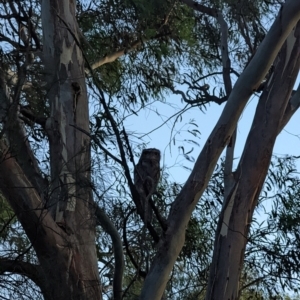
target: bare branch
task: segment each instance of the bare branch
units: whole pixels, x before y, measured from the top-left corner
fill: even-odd
[[[78,127],[79,126],[72,124],[68,124],[71,126],[84,133],[90,137],[103,152],[108,156],[113,159],[113,160],[121,165],[122,165],[122,161],[118,158],[115,156],[99,143],[98,139],[93,135],[90,134],[90,133],[83,129]]]
[[[225,88],[227,96],[229,96],[231,92],[232,88],[232,84],[230,76],[231,68],[231,62],[229,57],[228,48],[228,26],[221,12],[217,12],[217,20],[219,23],[221,31],[221,52],[223,67],[223,76]]]
[[[108,54],[102,58],[95,62],[91,65],[92,70],[94,70],[100,67],[105,64],[110,63],[114,61],[120,57],[134,50],[143,43],[139,40],[140,41],[135,41],[135,42],[131,44],[129,48],[125,48],[110,54]],[[89,75],[90,75],[90,73],[87,69],[86,74]]]
[[[253,54],[254,50],[253,51],[253,46],[252,46],[248,31],[248,29],[244,27],[247,25],[245,24],[244,23],[241,19],[241,16],[238,21],[238,25],[240,29],[240,32],[246,43],[249,48],[251,54]]]
[[[128,214],[124,219],[123,232],[123,237],[126,250],[126,252],[129,257],[129,258],[133,265],[136,269],[137,270],[139,275],[143,278],[145,278],[147,274],[146,272],[141,270],[138,264],[135,260],[130,251],[127,239],[126,229],[126,225],[129,217],[134,211],[135,210],[131,210]],[[124,294],[125,296],[125,291]]]
[[[144,219],[144,212],[141,206],[140,196],[132,180],[126,158],[126,156],[121,137],[121,133],[116,122],[113,117],[105,100],[104,94],[102,90],[101,91],[101,86],[96,76],[93,76],[94,83],[97,88],[99,92],[99,100],[104,109],[105,112],[115,134],[121,158],[123,169],[124,167],[125,176],[128,182],[129,188],[134,202],[137,208],[137,211],[140,216],[143,221]],[[150,222],[146,222],[145,226],[146,226],[154,241],[158,244],[159,237],[156,231]],[[91,75],[94,71],[90,68]],[[87,63],[89,68],[88,61]]]
[[[42,117],[36,116],[36,115],[31,109],[27,108],[21,108],[20,111],[21,114],[28,119],[33,122],[42,126],[42,128],[45,128],[45,124],[47,119],[46,117]]]
[[[287,106],[281,122],[278,133],[280,133],[289,121],[294,114],[298,109],[300,105],[300,85],[299,83],[297,90],[292,92],[292,94],[289,102]]]
[[[168,88],[175,94],[181,95],[183,101],[187,103],[192,105],[199,104],[204,104],[210,102],[214,102],[220,105],[221,104],[226,101],[227,101],[228,97],[226,96],[220,98],[214,95],[210,95],[207,91],[205,87],[200,88],[204,95],[203,97],[199,96],[196,99],[192,100],[188,99],[183,91],[176,89],[173,86],[169,85]]]
[[[227,97],[229,96],[232,90],[232,83],[230,75],[231,67],[231,62],[229,57],[228,46],[228,26],[223,17],[222,13],[220,11],[217,15],[217,20],[219,23],[221,30],[221,52],[223,67],[223,78]],[[225,161],[224,172],[224,199],[226,199],[233,187],[234,183],[232,171],[233,162],[234,156],[234,152],[236,137],[237,132],[236,127],[231,137],[226,149]]]
[[[266,276],[262,276],[260,277],[259,277],[254,280],[253,280],[247,284],[245,284],[245,285],[241,287],[240,292],[243,290],[244,290],[250,287],[251,286],[256,284],[264,279],[265,279]]]
[[[181,2],[185,4],[191,8],[195,10],[203,13],[216,18],[217,16],[218,11],[216,9],[210,8],[199,3],[195,1],[191,0],[181,0]]]
[[[59,242],[63,244],[64,233],[56,224],[44,208],[44,205],[41,198],[24,173],[24,172],[16,160],[12,155],[3,138],[0,142],[0,190],[6,198],[17,216],[32,244],[34,248],[42,251],[42,253],[47,253],[47,248],[51,246],[51,242],[55,244]],[[50,237],[56,235],[55,239]]]
[[[40,266],[30,263],[19,260],[14,260],[2,258],[0,258],[0,275],[1,275],[8,272],[8,273],[17,274],[28,277],[30,279],[38,286],[43,290],[43,286],[44,278],[42,270]]]
[[[132,44],[125,48],[112,53],[106,55],[102,58],[90,65],[88,69],[85,71],[87,75],[91,75],[89,68],[93,70],[94,70],[100,67],[105,64],[110,63],[114,61],[122,56],[131,52],[137,49],[138,47],[151,40],[154,40],[163,37],[164,37],[168,34],[161,34],[159,33],[149,39],[140,39],[133,42]]]
[[[98,206],[96,206],[95,209],[96,223],[102,227],[104,231],[110,235],[112,241],[114,253],[115,262],[114,275],[113,284],[113,288],[114,300],[122,300],[122,284],[124,268],[124,261],[123,246],[122,241],[118,232],[114,225],[103,210]],[[99,199],[100,198],[98,194],[94,188],[93,190]]]
[[[20,164],[22,165],[27,177],[31,180],[32,184],[39,194],[42,198],[47,187],[47,183],[42,176],[36,159],[33,153],[21,121],[18,117],[18,100],[24,81],[23,77],[19,75],[18,82],[16,87],[14,96],[15,100],[13,102],[9,97],[6,82],[2,76],[0,76],[0,116],[6,120],[2,134],[6,134],[10,143],[10,149],[14,154]]]

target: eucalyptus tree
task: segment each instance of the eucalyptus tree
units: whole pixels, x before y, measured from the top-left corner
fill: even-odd
[[[188,256],[188,245],[183,249],[189,222],[191,230],[194,221],[191,216],[197,204],[201,202],[221,153],[227,146],[224,170],[224,198],[215,234],[214,247],[207,286],[204,290],[207,299],[238,299],[246,245],[253,214],[269,167],[273,147],[277,136],[299,106],[299,89],[292,92],[299,68],[299,35],[300,3],[290,0],[281,4],[276,1],[209,1],[195,2],[191,0],[173,1],[84,1],[33,0],[29,1],[2,1],[0,5],[2,22],[0,36],[1,48],[0,107],[1,132],[0,149],[0,191],[12,210],[7,209],[13,227],[20,223],[27,237],[25,249],[21,254],[13,251],[1,259],[1,274],[14,273],[27,277],[34,282],[45,299],[100,299],[110,285],[102,286],[98,268],[99,261],[113,272],[113,299],[134,298],[127,292],[131,289],[141,299],[160,299],[176,289],[176,282],[169,281],[170,273],[180,269],[180,252]],[[132,177],[135,157],[141,147],[131,147],[135,140],[124,126],[124,119],[130,114],[136,114],[145,109],[151,100],[163,101],[166,93],[179,94],[187,108],[204,109],[208,102],[226,103],[222,114],[196,161],[190,176],[183,186],[176,184],[169,186],[163,181],[150,203],[155,215],[153,222],[144,222],[141,197],[134,184]],[[262,91],[253,123],[238,168],[233,171],[233,156],[237,122],[250,97]],[[112,243],[96,244],[97,233],[109,235]],[[113,263],[105,259],[107,249],[115,254]],[[105,212],[104,199],[110,199],[111,214]],[[124,249],[126,254],[126,277],[123,285]],[[205,238],[200,229],[194,226],[198,238]],[[273,25],[268,27],[267,20],[275,15]],[[90,114],[88,92],[94,106]],[[215,87],[210,86],[213,78],[217,83]],[[194,297],[200,297],[200,291],[195,291]],[[120,197],[133,200],[120,202]],[[122,229],[123,245],[118,229]],[[186,278],[177,276],[178,283]],[[136,277],[144,278],[137,282]]]

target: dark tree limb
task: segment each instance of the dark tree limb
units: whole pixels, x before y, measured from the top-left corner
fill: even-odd
[[[232,88],[232,83],[230,75],[231,65],[231,61],[229,57],[228,44],[228,25],[225,20],[221,12],[219,12],[216,17],[218,22],[220,26],[221,36],[221,52],[223,68],[223,79],[227,98],[231,95]],[[226,149],[224,171],[224,198],[223,205],[225,205],[227,197],[232,189],[234,185],[234,180],[232,170],[233,165],[234,153],[236,138],[237,131],[236,127],[231,137]]]
[[[28,179],[26,175],[20,166],[3,139],[0,142],[0,189],[14,211],[18,219],[22,225],[26,233],[34,248],[42,253],[47,253],[48,247],[56,245],[56,243],[64,244],[64,233],[56,224],[50,215],[44,207],[43,201],[32,184]]]
[[[159,223],[163,230],[164,231],[168,230],[167,229],[167,223],[164,217],[162,217],[162,216],[157,208],[154,203],[151,197],[150,196],[149,201],[148,199],[150,205],[154,212]]]
[[[41,125],[41,127],[45,129],[45,126],[47,118],[46,117],[42,117],[36,116],[36,114],[29,108],[25,107],[20,109],[20,113],[29,120],[37,124]]]
[[[123,234],[124,243],[127,255],[128,255],[131,262],[136,269],[140,277],[145,278],[147,274],[146,272],[141,270],[138,264],[133,257],[129,248],[128,240],[127,239],[126,226],[129,216],[135,211],[133,210],[132,209],[124,219]]]
[[[81,128],[76,125],[72,124],[68,124],[71,126],[84,133],[90,137],[103,152],[108,156],[113,159],[113,160],[121,165],[122,165],[122,161],[118,158],[115,156],[99,143],[98,139],[96,137],[85,130]]]
[[[216,17],[218,12],[218,10],[205,6],[195,1],[191,0],[181,0],[181,2],[185,4],[191,8],[195,10],[203,13],[212,17]]]
[[[285,126],[289,121],[294,114],[298,109],[300,105],[300,85],[299,83],[297,90],[292,92],[292,94],[289,102],[287,106],[280,125],[278,134],[279,133],[280,133]]]
[[[202,89],[202,93],[203,91],[204,96],[200,96],[193,100],[188,99],[186,95],[183,91],[173,88],[175,87],[169,86],[167,87],[175,94],[177,94],[181,96],[183,101],[187,103],[192,105],[199,104],[203,104],[211,102],[214,102],[220,105],[221,104],[226,101],[227,101],[228,97],[229,96],[225,96],[220,98],[214,95],[210,95],[203,87]]]
[[[33,153],[26,135],[23,123],[19,118],[18,111],[18,104],[20,95],[25,79],[25,70],[26,66],[25,65],[20,69],[24,69],[19,73],[17,87],[15,88],[14,99],[10,98],[7,93],[7,86],[3,74],[0,77],[0,115],[4,124],[2,132],[2,135],[5,134],[9,142],[9,149],[16,158],[18,162],[22,167],[27,177],[30,178],[31,184],[38,192],[42,199],[47,188],[47,182],[42,176],[36,159]]]
[[[101,226],[105,232],[109,234],[111,238],[113,246],[115,263],[114,271],[113,286],[113,290],[114,300],[122,300],[122,284],[124,268],[124,261],[123,248],[122,241],[118,232],[114,225],[103,210],[98,206],[96,206],[95,211],[96,220],[96,224]]]
[[[19,260],[0,258],[0,275],[2,275],[7,272],[10,273],[28,277],[30,279],[38,286],[43,290],[43,284],[44,278],[42,270],[40,266],[30,263]]]

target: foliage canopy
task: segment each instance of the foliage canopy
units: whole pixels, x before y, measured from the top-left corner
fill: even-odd
[[[103,220],[107,220],[122,238],[125,263],[123,287],[123,299],[137,299],[156,254],[159,239],[167,233],[165,227],[173,204],[184,185],[172,179],[172,169],[162,166],[160,183],[152,199],[158,212],[149,229],[136,210],[131,175],[142,149],[147,147],[147,133],[132,132],[126,127],[131,117],[153,112],[164,120],[159,126],[170,125],[170,138],[181,156],[191,162],[195,161],[192,151],[198,148],[201,131],[195,119],[188,122],[187,129],[192,138],[179,141],[177,127],[187,111],[209,112],[210,103],[222,104],[228,100],[233,86],[252,59],[269,30],[272,22],[283,4],[279,1],[254,0],[234,1],[206,0],[199,2],[189,1],[104,0],[100,1],[77,1],[76,12],[78,35],[73,32],[67,21],[59,19],[60,25],[66,28],[83,54],[85,62],[85,81],[88,88],[90,112],[89,132],[76,125],[72,126],[87,135],[91,141],[91,180],[81,179],[77,184],[91,189],[97,206],[95,210],[96,228],[96,248],[100,277],[105,297],[112,300],[112,284],[118,271],[116,249],[111,232]],[[21,122],[24,135],[41,172],[45,198],[50,199],[55,192],[50,138],[47,132],[47,122],[53,115],[51,71],[45,67],[45,39],[42,24],[43,14],[39,0],[2,1],[0,5],[0,61],[1,75],[0,137],[8,139],[12,149],[18,143],[20,127],[9,119],[16,118]],[[298,293],[299,279],[299,192],[299,179],[295,165],[299,157],[273,158],[255,212],[260,213],[272,203],[267,219],[262,222],[255,215],[250,227],[239,292],[240,299],[288,299],[287,292]],[[224,195],[226,191],[226,158],[219,161],[209,182],[189,221],[185,236],[186,241],[171,273],[162,299],[205,299],[209,269],[212,259],[218,220],[223,211]],[[9,299],[12,295],[27,298],[42,299],[43,292],[37,281],[15,263],[21,261],[35,267],[39,260],[32,244],[4,193],[0,196],[0,275],[1,297]],[[159,102],[172,108],[174,115],[167,120],[156,108]],[[264,88],[266,80],[272,78],[272,67],[256,92],[257,97]],[[171,95],[179,95],[182,102],[168,101]],[[5,91],[9,90],[10,104],[4,104]],[[16,157],[24,149],[19,145]],[[8,114],[9,108],[16,113]]]

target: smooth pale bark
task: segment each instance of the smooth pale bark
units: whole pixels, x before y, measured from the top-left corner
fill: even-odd
[[[207,185],[219,157],[229,140],[236,126],[238,120],[250,96],[258,87],[262,81],[287,37],[295,26],[300,18],[300,2],[291,0],[283,5],[272,27],[244,72],[240,77],[235,85],[219,120],[207,141],[196,162],[192,172],[182,190],[172,205],[168,220],[168,229],[161,239],[156,256],[144,284],[141,296],[141,299],[157,300],[161,299],[172,268],[183,246],[185,238],[185,231],[192,212]]]
[[[24,78],[19,76],[18,83],[14,90],[13,100],[9,98],[9,94],[4,77],[0,77],[0,113],[7,116],[3,131],[4,135],[0,141],[0,189],[12,207],[23,227],[36,253],[39,264],[40,280],[35,281],[41,288],[44,298],[48,300],[69,299],[102,299],[102,293],[98,269],[95,240],[95,223],[94,208],[90,186],[90,136],[75,128],[80,128],[86,132],[89,132],[89,124],[88,101],[84,76],[84,62],[77,37],[78,28],[75,16],[75,1],[61,0],[42,0],[43,52],[43,62],[45,69],[49,103],[51,112],[45,126],[49,141],[50,153],[51,178],[49,185],[40,174],[37,162],[31,150],[25,134],[24,127],[18,115],[17,105]],[[34,274],[28,274],[34,269],[28,267],[24,275],[34,279]],[[22,70],[26,73],[26,65]]]
[[[215,240],[214,251],[206,297],[206,300],[219,299],[239,299],[239,280],[243,266],[245,250],[249,228],[251,224],[253,213],[267,173],[277,135],[281,128],[281,123],[284,122],[283,117],[289,102],[290,96],[299,71],[300,63],[300,26],[297,26],[297,31],[293,32],[281,50],[274,68],[274,72],[267,83],[264,91],[260,98],[252,126],[246,142],[245,148],[236,172],[234,173],[235,183],[227,198],[224,199],[224,205],[219,220]]]
[[[97,225],[99,224],[103,229],[107,233],[110,235],[112,241],[115,261],[114,271],[113,284],[113,290],[114,300],[122,299],[123,290],[122,289],[122,284],[124,269],[124,261],[123,246],[121,238],[116,228],[112,222],[105,213],[98,207],[95,212],[95,215],[97,219]]]
[[[84,61],[78,40],[78,27],[75,15],[75,1],[61,0],[42,0],[43,48],[43,61],[47,71],[47,82],[49,90],[50,113],[51,117],[46,122],[46,128],[49,139],[51,167],[51,181],[52,185],[51,196],[47,204],[53,218],[63,229],[67,234],[66,243],[62,247],[67,260],[67,264],[61,264],[58,270],[60,281],[64,281],[65,289],[64,294],[69,294],[68,299],[101,299],[101,289],[98,271],[95,241],[95,223],[93,215],[92,194],[89,186],[90,178],[90,141],[89,136],[76,128],[80,128],[89,133],[89,124],[88,101],[84,73]],[[43,255],[43,261],[46,265],[47,255]],[[48,279],[53,281],[53,277]]]

